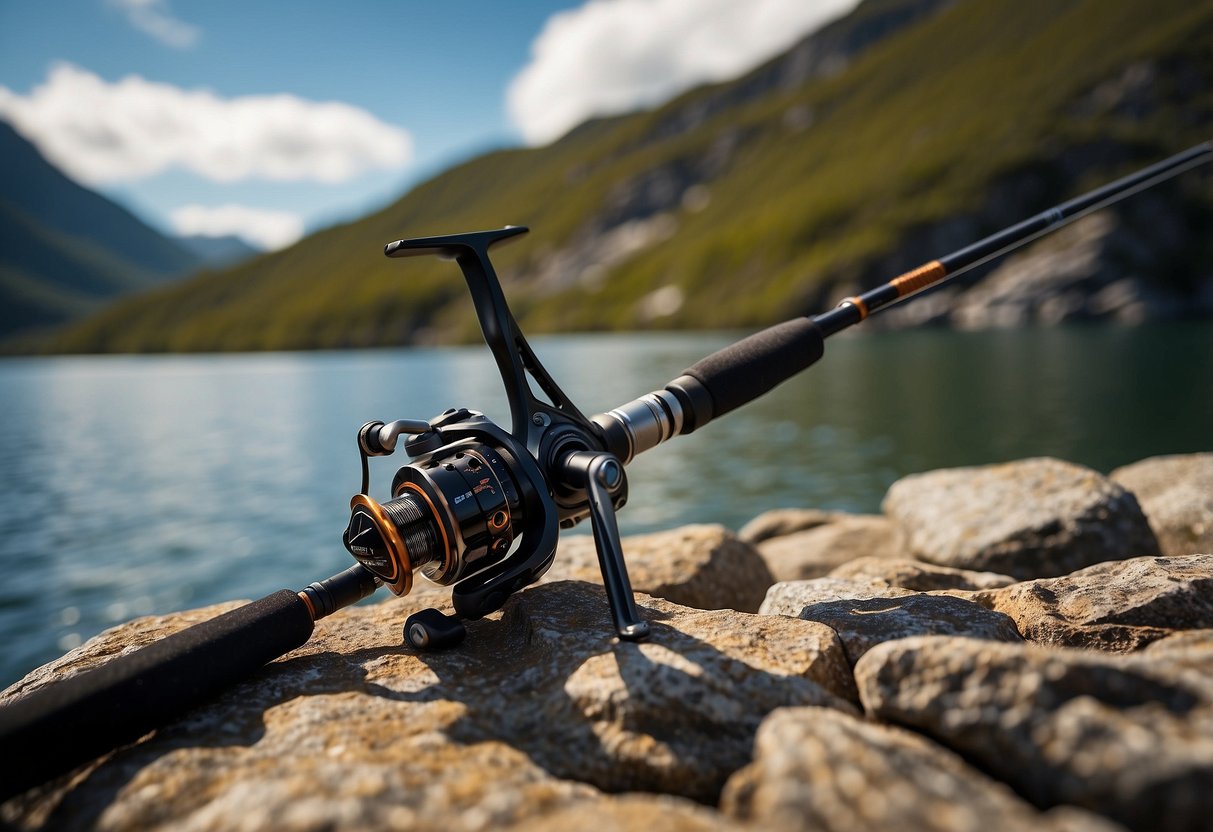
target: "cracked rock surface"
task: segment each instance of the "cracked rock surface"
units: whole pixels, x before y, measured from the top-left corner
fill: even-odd
[[[1008,614],[1025,637],[1037,642],[1066,646],[1089,647],[1118,651],[1133,651],[1177,631],[1213,627],[1213,555],[1191,555],[1178,557],[1152,557],[1097,564],[1060,578],[1032,580],[991,591],[974,593],[973,598],[991,609]]]

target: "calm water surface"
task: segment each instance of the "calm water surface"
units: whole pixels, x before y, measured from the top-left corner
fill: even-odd
[[[134,617],[301,587],[352,563],[339,542],[359,478],[354,432],[367,419],[426,418],[452,405],[476,408],[509,425],[495,367],[483,346],[466,348],[227,356],[58,358],[0,361],[0,565],[0,686],[108,627]],[[1213,450],[1213,324],[1138,329],[1085,328],[973,334],[921,331],[833,338],[821,363],[768,396],[694,434],[653,450],[629,466],[631,499],[619,518],[625,535],[694,522],[719,522],[735,528],[769,507],[808,506],[875,512],[888,485],[903,475],[934,468],[1049,454],[1105,470],[1154,454]],[[668,381],[701,356],[733,340],[729,335],[570,336],[536,340],[535,348],[552,374],[586,413],[607,410]],[[400,458],[372,461],[373,491],[382,499]]]

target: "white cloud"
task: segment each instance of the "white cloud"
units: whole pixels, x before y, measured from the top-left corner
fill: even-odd
[[[166,45],[178,49],[188,48],[195,43],[200,34],[199,28],[174,17],[169,8],[167,0],[109,0],[110,4],[124,12],[131,25]]]
[[[288,94],[221,97],[206,89],[188,90],[132,75],[112,83],[66,62],[53,67],[46,81],[24,96],[0,85],[0,116],[7,119],[55,164],[82,183],[96,185],[141,179],[172,169],[186,169],[210,180],[228,182],[255,178],[282,181],[343,182],[372,169],[399,169],[412,158],[412,142],[408,131],[381,121],[365,110],[341,102],[314,102]]]
[[[191,204],[174,210],[170,216],[174,231],[183,235],[223,236],[236,235],[255,247],[268,250],[274,250],[288,246],[303,236],[304,226],[301,216],[288,212],[258,209],[235,204],[229,204],[213,207]]]
[[[788,48],[808,32],[854,6],[855,0],[593,0],[580,7],[552,16],[532,45],[530,63],[512,80],[506,96],[510,117],[530,144],[550,142],[590,116],[620,113],[661,101],[696,84],[733,77]]]

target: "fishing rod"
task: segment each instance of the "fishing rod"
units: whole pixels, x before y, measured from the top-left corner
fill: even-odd
[[[466,636],[464,624],[500,609],[510,595],[541,577],[554,561],[560,531],[589,517],[615,632],[621,640],[643,641],[651,630],[635,607],[615,515],[627,500],[626,463],[672,437],[690,433],[771,390],[822,358],[825,339],[865,319],[872,313],[996,258],[1089,213],[1213,159],[1213,143],[1206,142],[914,269],[814,317],[801,317],[764,329],[699,361],[664,387],[587,419],[561,390],[529,346],[507,304],[488,252],[528,232],[524,227],[396,241],[384,247],[387,257],[437,256],[456,260],[467,283],[482,332],[502,377],[512,415],[509,432],[471,409],[451,409],[433,418],[367,422],[356,435],[363,476],[342,541],[358,564],[298,592],[284,589],[82,673],[37,689],[0,709],[0,799],[13,796],[143,736],[309,640],[315,622],[387,586],[395,595],[407,595],[417,571],[437,584],[451,586],[454,615],[427,608],[405,619],[404,642],[418,650],[451,648]],[[371,498],[369,458],[394,454],[402,439],[409,462],[396,471],[386,503]],[[528,380],[533,380],[546,399],[537,397]]]

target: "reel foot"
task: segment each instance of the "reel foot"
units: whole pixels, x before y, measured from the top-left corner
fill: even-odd
[[[466,629],[459,617],[446,615],[436,609],[429,608],[409,616],[404,625],[404,638],[409,645],[419,650],[440,650],[458,646],[466,636]]]
[[[650,625],[644,621],[638,621],[638,622],[622,626],[617,628],[617,633],[620,639],[626,641],[637,642],[646,640],[650,634]]]

